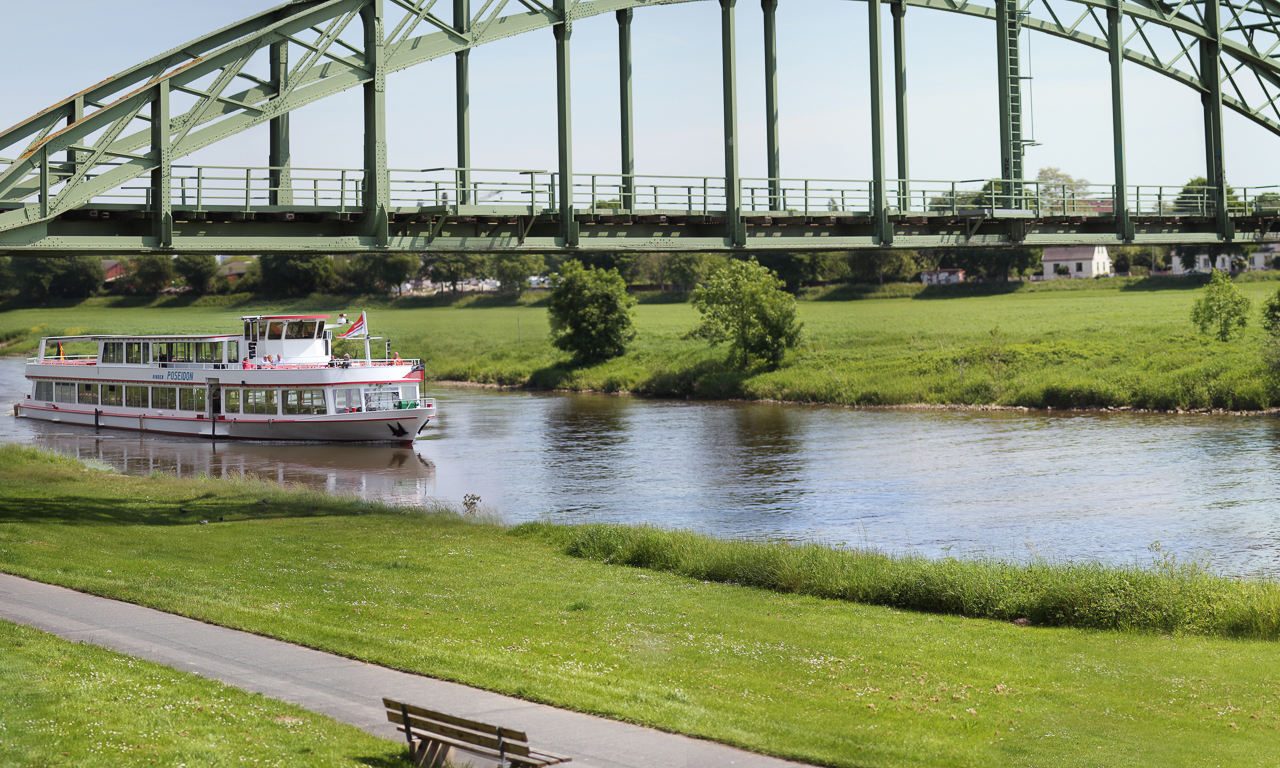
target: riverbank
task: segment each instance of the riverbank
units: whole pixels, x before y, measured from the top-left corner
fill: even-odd
[[[57,333],[210,333],[237,327],[240,314],[268,312],[350,313],[372,305],[371,326],[403,356],[423,358],[428,378],[541,389],[641,394],[662,397],[760,400],[862,406],[996,406],[1043,409],[1117,408],[1162,411],[1260,411],[1280,406],[1280,379],[1263,358],[1263,335],[1255,317],[1244,339],[1224,344],[1198,333],[1189,322],[1190,308],[1201,288],[1195,279],[1120,279],[954,287],[901,286],[832,288],[810,294],[799,304],[807,340],[775,370],[736,370],[726,364],[724,351],[684,337],[698,316],[688,303],[641,303],[637,309],[637,340],[623,357],[595,365],[575,366],[549,344],[546,309],[538,296],[510,302],[495,298],[368,300],[318,296],[288,301],[229,296],[150,302],[99,298],[71,306],[9,309],[0,314],[0,341],[6,353],[26,354],[42,336]],[[1241,282],[1257,308],[1275,290],[1276,282]]]
[[[1190,634],[1205,629],[1189,626],[1173,634],[1032,626],[973,618],[981,603],[957,605],[966,614],[926,613],[834,599],[806,587],[856,572],[840,552],[821,548],[720,544],[645,529],[528,525],[512,528],[471,520],[447,510],[404,510],[256,483],[113,475],[27,448],[0,447],[0,570],[275,637],[374,663],[817,764],[849,766],[1198,764],[1207,750],[1228,764],[1264,763],[1280,738],[1280,709],[1273,705],[1274,643]],[[953,560],[938,571],[972,569],[980,579],[952,582],[951,598],[962,599],[985,581],[990,594],[1023,595],[1011,573]],[[874,584],[918,584],[921,592],[947,599],[946,581],[892,575],[915,565],[890,559],[869,561]],[[1120,595],[1080,582],[1063,584],[1076,600]],[[1131,598],[1152,602],[1130,572]],[[1210,594],[1206,616],[1222,609],[1223,599]],[[1115,616],[1131,615],[1130,605],[1112,600]]]

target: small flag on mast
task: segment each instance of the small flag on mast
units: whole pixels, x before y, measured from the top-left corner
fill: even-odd
[[[65,360],[65,355],[62,343],[58,341],[58,355],[60,360]]]
[[[367,338],[366,312],[362,312],[358,320],[345,332],[338,335],[339,339],[360,338]]]

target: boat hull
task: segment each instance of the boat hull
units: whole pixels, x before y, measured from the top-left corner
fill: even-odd
[[[434,408],[418,408],[311,416],[260,418],[221,416],[214,420],[195,415],[179,416],[164,414],[63,406],[25,402],[17,404],[18,415],[43,421],[140,432],[222,439],[346,442],[390,442],[411,443],[419,431],[434,415]]]

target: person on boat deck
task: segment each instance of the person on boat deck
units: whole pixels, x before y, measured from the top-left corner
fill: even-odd
[[[242,368],[247,370],[253,368],[253,366],[250,362],[248,357],[245,357],[242,361]]]
[[[327,364],[328,367],[332,368],[338,366],[338,361],[335,355],[331,355],[330,359]]]
[[[269,369],[274,367],[271,355],[266,355],[264,359],[264,363],[261,367]]]
[[[403,361],[397,351],[394,356],[393,363],[395,365],[400,365]]]
[[[351,358],[349,353],[344,354],[342,365],[343,368],[350,368],[351,362]]]

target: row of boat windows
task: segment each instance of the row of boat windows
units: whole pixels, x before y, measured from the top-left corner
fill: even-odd
[[[35,399],[70,404],[116,406],[204,412],[206,408],[206,389],[193,387],[153,387],[133,385],[38,381],[35,390]]]
[[[291,339],[318,339],[323,337],[324,329],[324,320],[296,320],[290,321],[270,320],[245,321],[245,328],[244,339],[249,340],[255,340],[266,339],[270,340]]]
[[[227,342],[104,342],[101,347],[100,362],[104,364],[147,364],[154,362],[218,363],[239,361],[239,341]],[[224,346],[226,353],[225,361],[223,356]]]
[[[35,400],[58,403],[205,412],[207,401],[207,389],[203,387],[184,387],[37,381],[35,387]],[[255,389],[221,389],[221,414],[241,414],[326,415],[329,406],[323,389]],[[336,412],[354,412],[366,410],[383,410],[405,406],[416,398],[412,388],[406,387],[403,394],[395,389],[365,392],[357,388],[334,390],[333,406]]]

